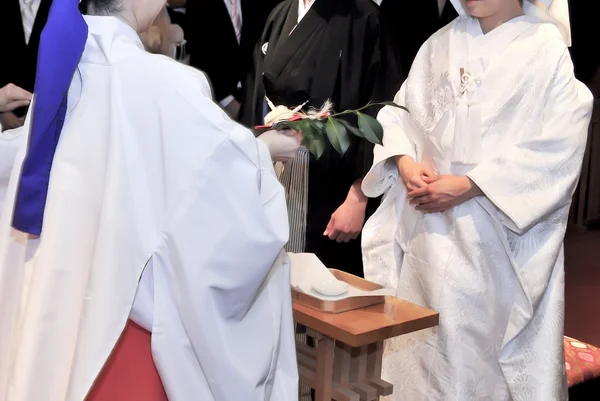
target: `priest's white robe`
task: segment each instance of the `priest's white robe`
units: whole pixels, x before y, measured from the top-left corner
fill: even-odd
[[[136,33],[121,21],[108,17],[85,17],[90,29],[87,45],[69,92],[69,109],[52,168],[42,236],[36,240],[11,228],[12,209],[25,145],[17,155],[0,222],[0,400],[5,401],[83,401],[130,317],[151,331],[154,360],[170,401],[213,400],[217,401],[292,400],[298,393],[289,274],[286,256],[281,251],[288,238],[287,212],[283,191],[275,176],[268,150],[251,132],[229,119],[211,99],[210,88],[203,74],[169,59],[146,53]]]
[[[19,128],[2,132],[0,132],[0,213],[1,213],[13,166],[17,151],[23,142],[25,137],[25,129],[22,127]]]
[[[588,89],[574,78],[569,52],[557,27],[528,16],[518,17],[484,35],[477,21],[464,15],[432,36],[422,47],[405,82],[394,101],[409,108],[410,114],[394,107],[383,108],[378,117],[384,128],[383,146],[376,146],[374,165],[362,184],[367,196],[385,195],[380,207],[366,225],[362,236],[366,278],[397,288],[397,296],[440,312],[440,326],[386,342],[382,376],[396,386],[390,400],[554,401],[567,399],[563,350],[564,265],[563,241],[571,198],[579,177],[592,107],[592,97]],[[409,204],[393,156],[406,155],[432,166],[439,174],[468,175],[486,195],[474,198],[443,213],[422,214]]]

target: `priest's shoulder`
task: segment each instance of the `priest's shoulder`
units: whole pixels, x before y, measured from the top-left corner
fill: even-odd
[[[137,70],[138,79],[149,84],[153,85],[160,90],[171,90],[186,94],[199,92],[208,97],[212,98],[212,93],[210,85],[206,75],[201,71],[192,67],[183,64],[163,55],[145,53],[141,55],[143,64],[143,68]]]
[[[167,116],[196,129],[200,127],[210,127],[212,135],[206,136],[194,134],[194,129],[188,130],[180,130],[175,133],[169,130],[163,131],[173,138],[186,138],[187,143],[191,143],[192,138],[206,148],[207,141],[216,144],[228,142],[241,150],[256,163],[256,138],[250,130],[230,119],[214,101],[211,94],[210,84],[205,74],[201,71],[178,62],[165,56],[145,53],[129,60],[128,65],[122,64],[120,68],[124,69],[125,89],[139,104],[145,107],[158,107],[158,113],[163,113]],[[136,110],[143,110],[143,107],[137,107]]]

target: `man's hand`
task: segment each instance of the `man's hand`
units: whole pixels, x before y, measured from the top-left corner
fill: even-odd
[[[401,179],[409,192],[427,185],[427,181],[432,182],[438,178],[432,168],[425,164],[418,163],[409,156],[400,156],[395,159]]]
[[[411,204],[416,205],[416,209],[425,213],[431,213],[444,212],[472,198],[483,195],[480,189],[466,176],[441,175],[437,180],[433,181],[427,179],[427,185],[409,192],[408,195]]]
[[[10,112],[20,107],[26,106],[30,104],[32,97],[31,93],[23,89],[12,84],[8,84],[0,89],[0,113]]]
[[[284,162],[295,158],[300,147],[303,138],[301,133],[290,130],[279,131],[277,130],[268,130],[257,138],[267,145],[270,154],[273,161]]]
[[[24,124],[25,119],[23,116],[22,118],[18,117],[12,112],[6,112],[4,113],[0,113],[0,124],[2,131],[4,131],[20,127]]]
[[[139,36],[145,48],[145,50],[151,53],[156,54],[160,53],[161,46],[162,42],[162,34],[160,26],[156,25],[151,25],[146,31],[139,34]]]
[[[332,215],[323,235],[339,243],[344,242],[348,242],[357,238],[360,234],[364,225],[367,202],[368,198],[363,194],[360,187],[362,179],[355,182],[352,186],[345,201]]]
[[[170,24],[163,27],[162,26],[161,35],[160,53],[167,56],[171,58],[176,58],[176,48],[178,44],[184,41],[184,32],[182,28],[178,25],[174,24]]]
[[[239,102],[235,99],[233,99],[228,105],[224,107],[224,108],[227,113],[232,119],[237,121],[238,117],[239,117],[240,107],[241,106]]]

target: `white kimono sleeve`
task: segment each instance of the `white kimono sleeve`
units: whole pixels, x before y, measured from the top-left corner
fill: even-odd
[[[410,115],[404,110],[394,107],[386,106],[379,113],[377,118],[384,130],[383,145],[375,145],[374,150],[374,161],[372,167],[363,180],[362,189],[365,194],[370,197],[377,197],[381,195],[393,185],[397,180],[399,175],[396,164],[393,158],[396,156],[405,155],[409,156],[416,160],[417,158],[415,143],[411,137],[411,127]],[[401,105],[405,105],[406,82],[395,96],[394,103]]]
[[[558,67],[545,99],[546,103],[543,118],[542,129],[530,135],[519,133],[519,140],[499,149],[492,158],[485,160],[466,175],[482,190],[497,210],[496,216],[503,225],[517,233],[523,233],[549,215],[569,205],[579,177],[586,142],[587,132],[593,105],[593,99],[589,90],[574,77],[573,68],[567,49],[559,61]],[[485,198],[479,201],[485,203]]]
[[[240,126],[232,123],[221,129],[232,130],[232,140],[225,141],[202,168],[164,236],[164,243],[153,257],[154,292],[153,355],[169,398],[175,401],[192,399],[225,401],[256,400],[269,400],[273,394],[295,393],[297,387],[289,270],[289,266],[278,257],[288,237],[288,221],[283,190],[275,177],[267,147]]]
[[[27,133],[24,127],[19,127],[19,128],[2,132],[0,132],[0,214],[2,213],[4,200],[6,195],[9,182],[13,169],[17,152],[19,148],[25,144]]]

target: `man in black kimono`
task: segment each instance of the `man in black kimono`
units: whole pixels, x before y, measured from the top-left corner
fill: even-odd
[[[418,51],[424,42],[435,32],[454,20],[458,14],[449,0],[383,0],[380,7],[381,21],[390,35],[392,47],[397,50],[395,54],[399,56],[398,63],[402,68],[403,76],[408,76],[412,63]]]
[[[370,0],[287,0],[276,7],[268,18],[261,41],[256,46],[252,73],[247,82],[241,112],[241,122],[250,127],[262,124],[266,111],[265,95],[275,105],[293,107],[306,103],[305,108],[320,108],[326,100],[331,99],[336,111],[360,108],[370,101],[391,100],[399,88],[402,80],[397,66],[388,64],[396,60],[392,49],[381,50],[388,44],[380,28],[378,7]],[[329,145],[318,161],[304,149],[294,161],[286,164],[280,178],[286,188],[291,228],[288,252],[314,252],[327,267],[340,269],[359,276],[363,275],[360,241],[360,232],[365,221],[377,206],[377,200],[367,200],[360,188],[361,182],[372,163],[372,144],[353,136],[352,143],[343,158]]]

